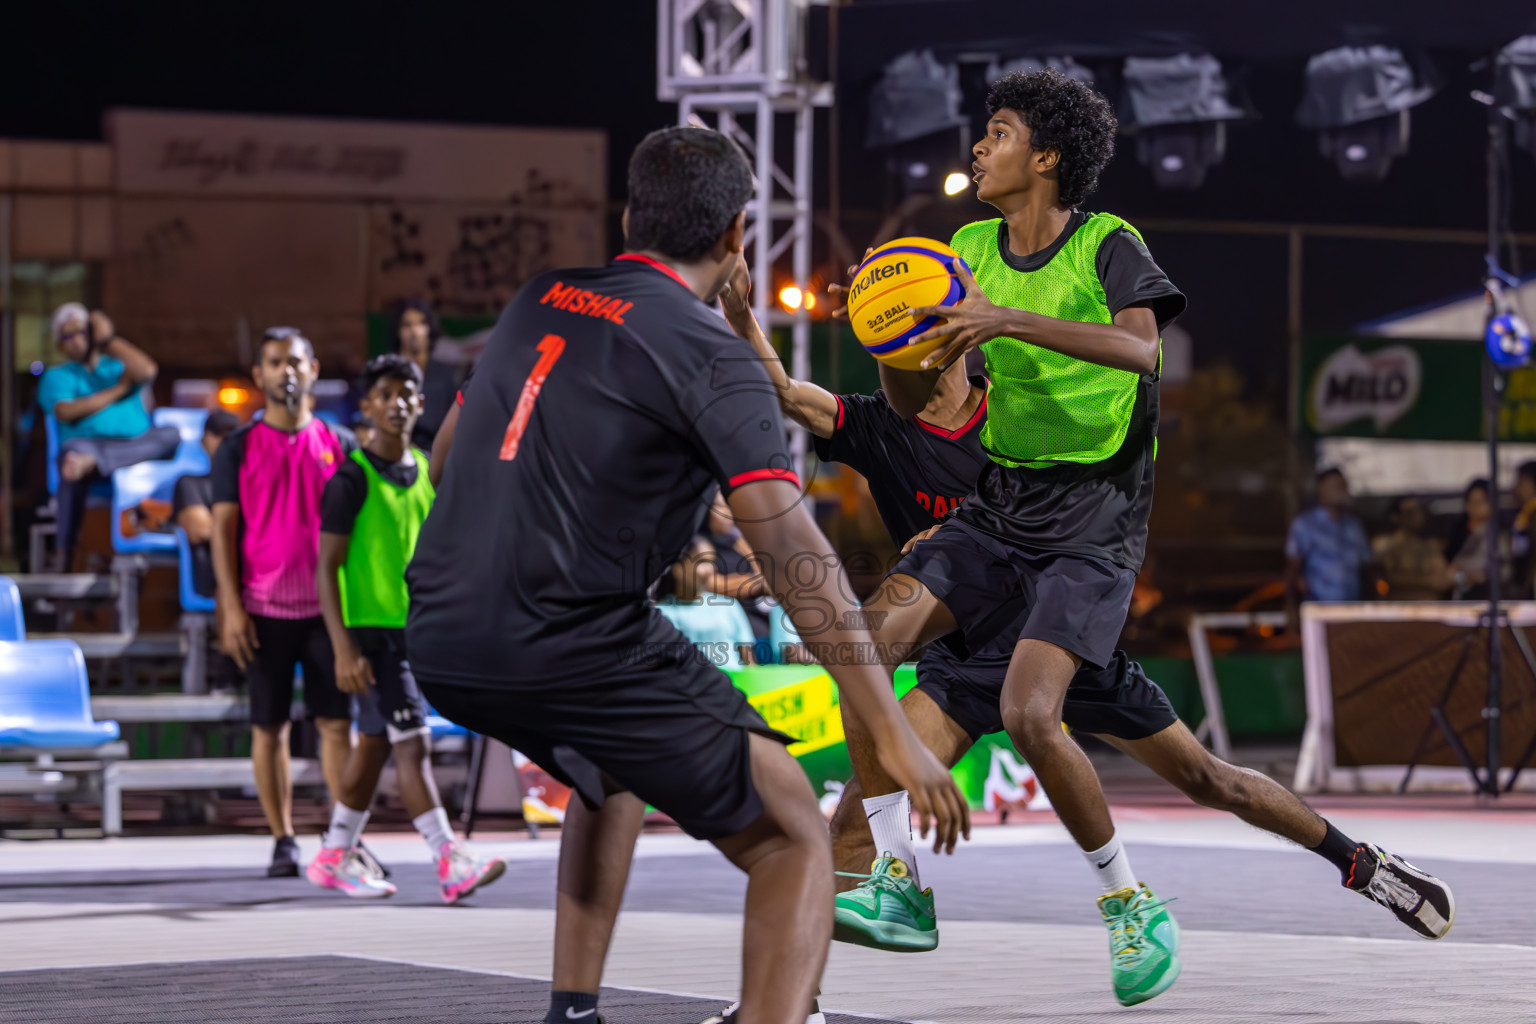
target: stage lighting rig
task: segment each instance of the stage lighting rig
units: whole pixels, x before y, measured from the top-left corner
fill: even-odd
[[[1091,69],[1079,63],[1069,56],[1047,56],[1038,57],[1032,56],[1019,57],[999,62],[995,60],[987,66],[986,77],[988,84],[994,83],[1005,75],[1013,72],[1032,73],[1050,68],[1061,71],[1065,76],[1091,86],[1096,84],[1095,75]]]
[[[1526,35],[1515,40],[1500,50],[1494,59],[1494,100],[1503,114],[1513,122],[1513,138],[1516,145],[1536,156],[1536,35]]]
[[[1124,62],[1120,117],[1122,131],[1136,139],[1136,158],[1151,170],[1155,183],[1163,189],[1197,190],[1204,182],[1208,169],[1221,161],[1225,153],[1227,123],[1253,116],[1243,103],[1236,99],[1218,60],[1209,54],[1183,54],[1165,58],[1129,57]]]
[[[1333,161],[1346,181],[1378,182],[1384,179],[1394,159],[1407,153],[1409,141],[1409,110],[1433,96],[1439,85],[1431,67],[1421,61],[1417,69],[1398,47],[1377,44],[1366,46],[1344,46],[1315,55],[1309,60],[1306,71],[1306,94],[1295,115],[1298,125],[1319,130],[1319,152]]]
[[[869,94],[869,123],[866,139],[867,148],[885,150],[902,196],[950,193],[951,178],[969,164],[970,120],[960,110],[962,96],[957,65],[938,61],[930,51],[911,51],[893,59]]]

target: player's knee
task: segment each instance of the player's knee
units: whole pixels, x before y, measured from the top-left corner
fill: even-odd
[[[1065,735],[1061,730],[1059,718],[1052,715],[1035,712],[1027,707],[1005,708],[1003,714],[1005,728],[1011,740],[1027,758],[1036,758],[1054,744],[1065,740]]]
[[[398,771],[418,777],[422,772],[422,767],[428,756],[429,750],[426,740],[420,735],[411,735],[395,742],[391,745]]]
[[[285,722],[276,724],[261,724],[253,725],[253,742],[267,748],[285,746],[290,729],[290,723]]]

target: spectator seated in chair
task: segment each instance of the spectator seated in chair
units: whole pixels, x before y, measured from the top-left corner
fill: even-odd
[[[71,570],[91,483],[98,478],[109,478],[114,470],[148,460],[173,458],[181,437],[174,427],[154,428],[140,389],[153,382],[158,370],[154,361],[138,348],[117,335],[110,319],[101,311],[89,312],[79,303],[66,303],[56,310],[52,319],[53,338],[67,361],[46,370],[39,384],[39,405],[57,421],[60,446],[57,509],[59,568]]]

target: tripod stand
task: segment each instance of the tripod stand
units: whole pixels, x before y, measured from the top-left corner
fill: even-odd
[[[1523,365],[1529,358],[1529,335],[1506,298],[1505,286],[1518,288],[1518,280],[1505,272],[1500,263],[1501,237],[1506,233],[1509,206],[1508,131],[1506,112],[1492,98],[1474,94],[1488,105],[1487,162],[1488,218],[1485,288],[1488,299],[1485,333],[1487,355],[1484,360],[1483,393],[1489,466],[1487,495],[1493,513],[1486,527],[1488,531],[1486,570],[1488,594],[1486,610],[1479,617],[1479,626],[1469,633],[1442,697],[1430,714],[1431,719],[1398,790],[1405,791],[1417,761],[1423,756],[1437,727],[1470,775],[1476,792],[1497,798],[1500,792],[1498,774],[1502,759],[1503,661],[1500,628],[1509,629],[1536,679],[1536,662],[1522,636],[1499,605],[1503,560],[1499,537],[1499,437],[1507,368]],[[1460,680],[1475,641],[1485,628],[1488,641],[1488,671],[1483,716],[1486,726],[1486,764],[1479,767],[1450,721],[1445,709]],[[1536,751],[1534,738],[1512,770],[1506,792]],[[1523,346],[1502,344],[1517,325],[1524,333]]]
[[[1426,727],[1410,759],[1398,788],[1400,794],[1406,792],[1416,767],[1428,752],[1437,729],[1471,778],[1477,791],[1496,795],[1497,763],[1491,760],[1487,776],[1483,767],[1478,765],[1462,738],[1451,723],[1447,709],[1451,699],[1464,678],[1463,674],[1479,641],[1486,635],[1489,639],[1490,650],[1500,646],[1499,632],[1506,629],[1519,650],[1532,679],[1536,681],[1536,657],[1524,633],[1511,622],[1507,612],[1499,612],[1497,623],[1489,617],[1489,610],[1479,613],[1478,622],[1460,640],[1461,650],[1439,699],[1430,712],[1431,721]],[[1522,768],[1536,752],[1536,735],[1513,770],[1504,792],[1511,790]]]

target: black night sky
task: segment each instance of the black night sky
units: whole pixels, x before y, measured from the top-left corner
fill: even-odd
[[[1286,222],[1482,230],[1485,224],[1484,111],[1468,97],[1489,78],[1468,65],[1536,24],[1529,3],[1360,0],[1346,5],[1315,0],[1234,4],[1225,11],[1187,0],[1150,4],[1120,0],[1050,7],[1003,0],[857,0],[838,17],[843,225],[857,245],[890,195],[883,159],[863,148],[865,90],[888,59],[917,44],[977,49],[1069,45],[1112,69],[1123,51],[1198,43],[1237,70],[1261,119],[1232,126],[1226,159],[1196,193],[1159,192],[1126,143],[1090,205],[1136,219]],[[655,100],[655,4],[649,0],[491,4],[443,0],[429,5],[295,3],[171,5],[25,4],[7,11],[9,53],[0,70],[0,138],[100,139],[103,110],[115,106],[497,124],[602,127],[610,132],[610,192],[621,201],[627,152],[645,132],[672,122],[675,108]],[[1444,80],[1439,94],[1413,112],[1411,149],[1380,185],[1348,185],[1318,153],[1316,136],[1293,123],[1307,55],[1359,36],[1362,24],[1422,50]],[[1262,379],[1283,366],[1272,351],[1284,331],[1284,246],[1274,239],[1153,231],[1148,244],[1192,299],[1186,324],[1202,360],[1220,354]],[[1475,289],[1483,261],[1478,246],[1322,241],[1308,244],[1305,280],[1306,326],[1330,330]],[[1536,230],[1536,160],[1516,151],[1514,221],[1519,230]],[[989,211],[962,200],[935,213],[934,234]],[[826,205],[827,118],[818,121],[818,206]],[[980,115],[980,90],[967,88],[967,112]],[[1345,6],[1353,23],[1336,23]]]

